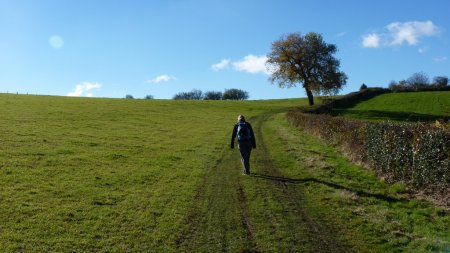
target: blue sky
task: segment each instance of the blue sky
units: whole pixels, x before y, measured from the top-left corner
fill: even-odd
[[[167,1],[109,0],[0,0],[0,92],[14,92],[36,94],[106,97],[123,97],[128,93],[139,99],[150,94],[159,99],[169,99],[177,92],[195,89],[221,91],[227,88],[238,88],[248,91],[251,99],[262,99],[304,97],[305,93],[301,87],[282,89],[268,81],[269,74],[264,67],[265,56],[271,51],[271,43],[285,34],[296,32],[304,34],[311,32],[321,33],[327,43],[335,44],[339,51],[335,56],[341,60],[341,68],[349,77],[342,94],[357,90],[362,85],[387,87],[390,81],[406,79],[415,72],[424,71],[431,78],[440,75],[450,76],[450,14],[450,0],[417,1],[413,0],[366,1],[358,0],[334,1],[304,0],[293,1],[191,0]]]

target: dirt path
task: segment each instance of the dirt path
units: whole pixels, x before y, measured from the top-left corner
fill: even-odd
[[[250,177],[241,175],[241,166],[237,152],[230,152],[228,148],[224,150],[215,167],[206,173],[196,193],[192,206],[185,219],[184,229],[177,238],[175,243],[180,251],[211,252],[265,252],[269,251],[286,252],[352,252],[352,249],[339,242],[336,236],[337,231],[330,226],[312,218],[304,208],[307,204],[304,198],[302,186],[298,184],[292,184],[282,175],[282,169],[277,167],[270,158],[268,147],[262,130],[265,122],[271,118],[272,114],[267,114],[252,119],[258,146],[253,155],[254,159],[252,163],[254,173]]]
[[[287,225],[287,229],[295,239],[287,245],[281,245],[281,247],[290,251],[303,252],[352,252],[353,250],[339,241],[336,236],[338,231],[329,224],[324,224],[322,221],[313,219],[305,208],[307,204],[304,195],[302,185],[293,183],[286,177],[282,174],[282,168],[278,168],[270,158],[268,147],[265,137],[262,131],[266,123],[274,115],[268,114],[257,118],[255,122],[259,145],[256,164],[259,170],[253,176],[271,185],[270,191],[262,191],[264,195],[272,195],[283,207],[284,218]],[[255,182],[254,186],[265,189],[267,187],[259,181]],[[271,223],[277,223],[277,220],[272,220]]]
[[[192,206],[185,219],[185,228],[177,238],[175,243],[180,251],[195,252],[258,252],[254,237],[254,232],[250,222],[248,213],[247,200],[241,184],[240,176],[241,177],[240,171],[234,168],[240,168],[239,160],[236,160],[235,154],[228,149],[226,149],[214,167],[206,173],[201,184],[198,188]]]

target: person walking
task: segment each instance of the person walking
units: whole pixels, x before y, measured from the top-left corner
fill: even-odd
[[[254,134],[252,127],[250,123],[246,122],[244,115],[238,115],[238,122],[234,125],[231,140],[230,148],[234,150],[234,145],[236,136],[237,136],[238,146],[239,152],[240,150],[241,160],[244,168],[243,173],[245,175],[250,175],[250,157],[252,148],[256,148],[256,142]]]

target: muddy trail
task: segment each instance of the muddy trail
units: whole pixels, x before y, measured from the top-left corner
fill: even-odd
[[[250,223],[246,197],[241,184],[241,172],[236,168],[240,168],[240,162],[228,148],[214,166],[206,173],[196,191],[192,206],[187,214],[185,218],[185,228],[175,241],[177,248],[186,252],[258,252],[254,238],[254,233]]]
[[[217,161],[216,165],[205,174],[197,190],[191,207],[184,220],[184,226],[182,231],[176,238],[175,244],[178,250],[185,252],[353,252],[352,248],[337,239],[339,231],[330,224],[326,224],[308,213],[307,205],[301,184],[292,183],[283,175],[282,168],[278,168],[270,158],[270,140],[266,140],[262,130],[265,126],[265,122],[271,119],[274,113],[269,113],[251,119],[257,140],[257,149],[252,152],[252,176],[243,176],[238,151],[234,150],[224,149],[221,158]]]

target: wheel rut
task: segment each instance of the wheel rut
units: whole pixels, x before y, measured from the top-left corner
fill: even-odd
[[[181,231],[175,238],[174,244],[179,251],[188,252],[253,252],[272,251],[305,252],[354,252],[351,248],[341,243],[336,236],[337,232],[321,221],[313,218],[304,207],[307,205],[301,184],[290,184],[288,180],[283,180],[282,169],[277,168],[270,155],[263,132],[264,123],[275,113],[270,113],[251,119],[257,140],[257,149],[252,156],[255,173],[248,177],[241,176],[241,165],[236,152],[230,152],[229,148],[224,148],[220,157],[214,166],[206,171],[202,178],[193,198],[191,207],[183,219]],[[248,199],[247,188],[251,187],[259,199],[263,199],[263,204],[254,207],[254,199]],[[271,211],[269,201],[275,201],[281,212]],[[264,230],[270,238],[264,238],[260,234]],[[289,240],[284,240],[283,236],[289,236]]]
[[[260,179],[265,179],[264,181],[275,186],[269,193],[262,190],[263,194],[272,195],[272,198],[278,199],[281,206],[285,214],[283,218],[287,220],[286,229],[292,233],[295,240],[291,241],[291,245],[283,245],[284,249],[288,248],[289,251],[314,252],[355,252],[352,248],[339,241],[336,235],[338,231],[322,221],[315,218],[309,214],[306,208],[307,204],[302,186],[297,184],[291,184],[283,174],[282,169],[277,167],[270,156],[263,131],[266,122],[272,118],[273,114],[267,114],[254,119],[258,146],[257,162],[258,170],[253,176]],[[255,181],[254,186],[258,187],[259,183]],[[277,223],[277,220],[267,221]]]
[[[213,167],[206,171],[196,191],[190,208],[183,221],[184,227],[175,240],[176,247],[181,251],[195,252],[259,252],[254,236],[255,233],[249,216],[247,199],[241,183],[240,165],[240,161],[235,159],[233,152],[228,149],[224,149],[220,158]]]

